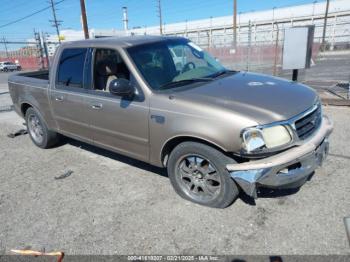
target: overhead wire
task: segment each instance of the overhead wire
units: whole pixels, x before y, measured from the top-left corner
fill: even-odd
[[[51,6],[47,6],[47,7],[40,9],[23,17],[20,18],[4,24],[0,25],[0,28],[3,28],[8,26],[22,21],[33,16],[45,11],[51,9]],[[55,5],[59,4],[65,1],[66,0],[60,0],[55,3]]]

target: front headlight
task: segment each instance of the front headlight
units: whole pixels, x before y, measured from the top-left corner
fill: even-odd
[[[254,128],[250,128],[244,131],[242,135],[243,141],[243,146],[246,151],[250,153],[259,149],[267,148],[269,149],[282,146],[289,143],[292,139],[286,127],[281,125],[275,125],[277,126],[268,127]]]

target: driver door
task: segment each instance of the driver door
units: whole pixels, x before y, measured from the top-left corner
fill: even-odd
[[[85,98],[88,105],[88,110],[89,124],[92,135],[93,143],[99,146],[145,161],[149,161],[149,131],[148,127],[149,111],[148,103],[130,72],[117,51],[112,49],[95,49],[93,53],[92,65],[94,78],[92,82],[92,86]],[[100,86],[108,84],[108,79],[112,77],[116,79],[121,77],[129,80],[138,90],[136,95],[132,98],[128,99],[110,94],[107,86]],[[103,78],[98,78],[98,73],[103,74],[108,71],[114,74],[107,77],[107,81],[103,81]],[[98,65],[104,66],[111,63],[117,68],[110,70],[105,70]]]

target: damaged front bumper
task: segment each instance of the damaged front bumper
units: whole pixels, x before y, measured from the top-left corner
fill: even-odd
[[[258,160],[235,164],[230,164],[226,166],[231,176],[247,194],[255,198],[257,197],[257,187],[284,188],[301,186],[318,166],[321,166],[328,153],[329,143],[328,138],[333,129],[333,123],[325,116],[324,116],[320,127],[313,137],[302,145],[294,147],[288,150],[273,156]]]

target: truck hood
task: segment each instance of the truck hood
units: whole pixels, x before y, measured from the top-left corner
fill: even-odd
[[[318,97],[314,90],[302,84],[275,77],[260,74],[243,72],[239,72],[229,76],[206,83],[197,87],[181,91],[176,94],[177,98],[188,100],[188,101],[222,108],[224,110],[229,110],[244,117],[248,117],[259,124],[266,124],[278,121],[286,120],[308,109],[317,101]]]

